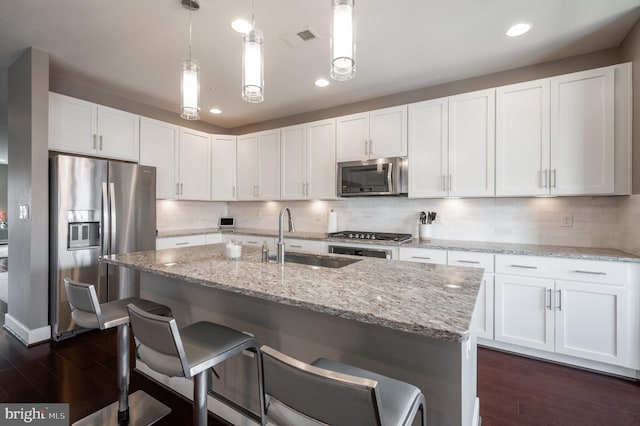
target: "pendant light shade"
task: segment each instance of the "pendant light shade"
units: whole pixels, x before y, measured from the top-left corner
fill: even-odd
[[[191,60],[188,60],[182,63],[181,92],[182,101],[181,108],[181,118],[189,120],[199,120],[199,91],[200,86],[199,81],[199,67],[197,63]]]
[[[331,0],[332,8],[331,47],[332,56],[330,76],[334,79],[340,81],[345,81],[351,79],[355,76],[355,38],[354,15],[354,0]]]
[[[198,2],[193,0],[180,0],[185,8],[189,9],[189,43],[188,60],[182,63],[181,72],[181,112],[180,117],[189,120],[199,120],[199,94],[200,90],[199,73],[199,65],[191,58],[192,42],[192,29],[191,14],[192,10],[198,10],[199,6]]]
[[[242,99],[251,103],[258,103],[264,101],[264,67],[263,44],[263,36],[261,31],[254,28],[243,35],[243,47],[242,56],[243,60]]]

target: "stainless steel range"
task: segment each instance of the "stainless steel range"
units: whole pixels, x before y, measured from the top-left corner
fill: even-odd
[[[408,241],[412,239],[412,234],[393,233],[375,232],[351,231],[342,231],[327,234],[331,238],[343,238],[357,240],[375,240],[379,241],[402,242]]]
[[[370,243],[374,242],[396,244],[411,240],[413,235],[409,234],[372,232],[353,231],[342,231],[328,234],[329,238],[347,240],[354,243]],[[393,251],[398,249],[391,249],[372,244],[368,246],[352,246],[335,243],[328,246],[329,253],[345,254],[349,255],[380,258],[393,259],[394,257]]]

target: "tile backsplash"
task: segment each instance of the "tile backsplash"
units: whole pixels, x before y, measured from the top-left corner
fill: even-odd
[[[328,215],[332,208],[338,215],[338,230],[359,230],[418,234],[418,220],[420,211],[434,211],[439,214],[433,227],[433,238],[518,243],[614,248],[640,254],[640,195],[628,197],[576,197],[456,199],[412,199],[397,197],[369,197],[330,201],[218,202],[158,201],[158,228],[162,230],[189,229],[217,226],[218,216],[227,214],[235,217],[239,227],[252,228],[278,229],[278,213],[283,206],[290,206],[297,230],[311,232],[326,232]]]

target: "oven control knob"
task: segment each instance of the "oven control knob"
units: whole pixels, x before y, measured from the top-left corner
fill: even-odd
[[[348,238],[353,238],[354,237],[353,234],[349,233],[351,234],[348,234]]]
[[[360,236],[361,239],[364,239],[365,237],[364,233],[363,235],[362,233]]]
[[[369,234],[367,234],[365,238],[367,239],[371,239],[371,235]]]
[[[371,234],[371,239],[374,240],[376,239],[376,237],[374,233],[372,236]]]

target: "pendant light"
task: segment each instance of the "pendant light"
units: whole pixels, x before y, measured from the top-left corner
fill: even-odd
[[[261,31],[255,28],[254,21],[254,2],[252,1],[252,13],[251,30],[243,34],[242,65],[242,100],[252,103],[258,103],[264,101],[264,65],[263,42],[263,36]]]
[[[199,93],[200,89],[199,76],[199,66],[196,61],[192,60],[191,52],[192,44],[192,30],[191,11],[200,9],[197,1],[193,0],[181,0],[182,5],[189,10],[189,53],[188,60],[182,63],[181,74],[181,112],[180,117],[187,120],[199,120]]]
[[[340,81],[344,81],[352,79],[355,75],[355,38],[354,15],[354,0],[331,0],[332,10],[331,43],[331,51],[332,55],[330,76],[334,79]]]

